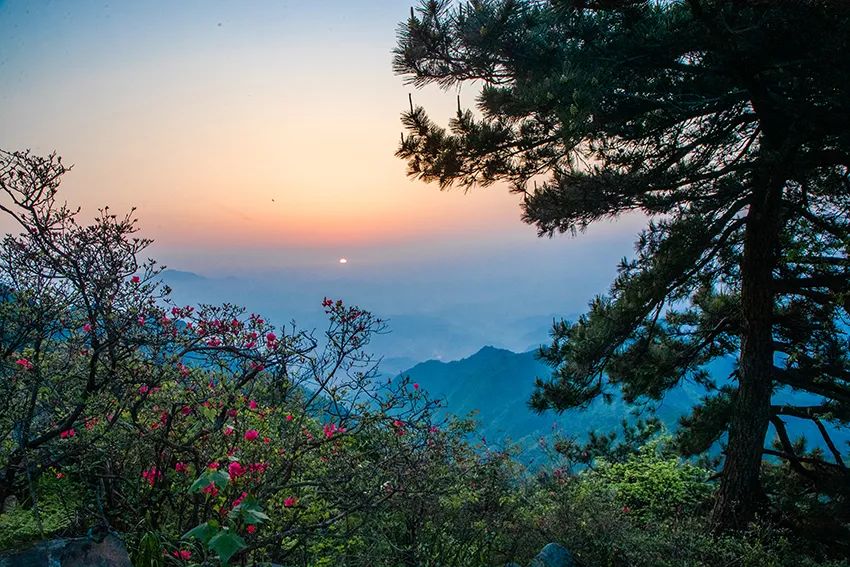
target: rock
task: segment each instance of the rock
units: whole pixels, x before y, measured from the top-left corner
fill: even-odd
[[[18,501],[15,495],[10,495],[4,500],[2,508],[2,513],[8,513],[12,512],[18,507]]]
[[[128,554],[124,545],[116,536],[110,534],[101,540],[88,538],[59,539],[42,542],[27,550],[9,555],[0,555],[0,567],[132,567]]]
[[[548,543],[541,551],[530,563],[528,567],[577,567],[575,560],[569,550],[558,544],[554,543]]]

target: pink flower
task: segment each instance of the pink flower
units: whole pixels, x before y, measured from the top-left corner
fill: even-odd
[[[142,327],[145,323],[145,317],[143,316],[139,316],[137,319],[138,324]]]
[[[248,441],[252,441],[257,439],[259,435],[258,431],[254,429],[250,429],[246,431],[244,435],[244,439]]]
[[[55,478],[60,479],[64,478],[65,477],[64,473],[60,472],[58,472],[55,474]]]
[[[234,428],[230,426],[226,426],[223,431],[223,433],[225,436],[229,436],[230,435],[234,432]]]
[[[418,390],[419,389],[419,385],[418,383],[414,383],[413,386],[415,390]]]
[[[235,479],[244,474],[247,470],[237,461],[232,461],[228,466],[228,472],[231,478],[231,479]]]
[[[241,496],[234,500],[234,501],[231,508],[234,509],[240,505],[244,499],[248,496],[247,492],[242,491]]]
[[[252,524],[246,527],[246,530],[248,534],[252,534],[256,532],[256,526]]]
[[[406,432],[404,428],[404,422],[400,420],[395,420],[391,423],[396,429],[396,434],[399,436],[403,436]]]
[[[176,558],[184,560],[188,560],[191,559],[192,554],[190,551],[186,550],[178,550],[172,552],[172,555]]]
[[[347,429],[339,427],[335,424],[331,423],[327,424],[323,427],[323,432],[325,437],[329,439],[338,433],[344,433]]]
[[[218,462],[210,462],[207,466],[208,469],[213,471],[218,470],[220,465],[219,464]]]
[[[16,360],[16,364],[27,370],[31,370],[33,367],[33,365],[28,359],[24,358],[19,358],[21,359]]]
[[[82,328],[83,332],[88,333],[92,331],[92,325],[89,323],[85,323]]]
[[[218,495],[218,489],[215,484],[216,483],[211,482],[211,483],[202,489],[202,492],[211,496],[214,497]]]
[[[238,410],[236,409],[230,409],[227,411],[227,415],[230,417],[234,418],[238,416]]]
[[[133,277],[132,275],[131,281],[133,284],[137,284],[140,283],[140,278],[138,275],[134,275]]]
[[[254,400],[250,400],[248,404],[248,407],[253,410],[253,409],[257,409],[258,405],[256,401]]]
[[[181,462],[177,462],[175,465],[175,471],[179,473],[187,473],[188,471],[188,467],[186,463]]]
[[[284,507],[289,508],[295,506],[297,503],[297,499],[292,496],[288,496],[284,501]]]
[[[186,406],[184,405],[181,409],[181,413],[185,416],[187,416],[192,413],[192,409],[190,406]]]
[[[152,467],[144,471],[143,471],[141,475],[149,484],[151,486],[155,485],[156,480],[162,478],[162,474],[156,467]]]
[[[266,436],[267,437],[263,437],[263,443],[266,444],[270,444],[271,440],[271,438]]]
[[[140,394],[144,394],[148,393],[150,389],[147,385],[144,384],[140,386],[138,390]]]
[[[293,420],[293,416],[290,412],[289,414],[287,414],[285,419],[289,422]]]
[[[60,438],[65,439],[69,438],[74,437],[76,433],[74,428],[70,428],[70,429],[60,432]]]

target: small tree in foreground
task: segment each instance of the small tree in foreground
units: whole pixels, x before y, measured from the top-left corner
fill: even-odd
[[[407,131],[396,154],[408,161],[410,175],[447,187],[455,183],[466,188],[504,181],[524,197],[523,219],[544,234],[579,231],[600,220],[638,210],[652,219],[638,240],[636,258],[623,262],[609,294],[592,300],[589,312],[574,323],[556,323],[553,342],[541,354],[555,369],[552,381],[539,381],[532,403],[539,410],[584,407],[597,397],[621,391],[627,399],[658,398],[687,378],[705,385],[712,393],[685,419],[680,444],[686,452],[700,452],[725,437],[724,462],[713,514],[718,527],[743,527],[766,502],[759,474],[764,454],[780,459],[813,490],[826,496],[835,525],[848,523],[850,475],[841,448],[833,442],[828,424],[842,426],[850,422],[850,366],[846,320],[850,306],[850,182],[850,81],[840,70],[850,66],[850,10],[830,2],[635,1],[507,0],[459,2],[428,0],[400,28],[394,65],[413,85],[479,83],[478,114],[460,109],[447,130],[433,123],[422,108],[412,106],[402,119]],[[786,434],[788,419],[814,423],[828,451],[807,453]],[[732,354],[739,365],[728,383],[716,384],[704,369],[710,361]],[[812,393],[805,405],[775,402],[777,389]],[[770,425],[777,434],[778,447],[765,443]]]

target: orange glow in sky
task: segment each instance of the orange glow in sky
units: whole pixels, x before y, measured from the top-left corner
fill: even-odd
[[[415,238],[434,233],[494,233],[506,230],[534,230],[519,223],[518,198],[497,187],[464,195],[461,191],[444,192],[405,177],[405,164],[393,156],[401,129],[399,116],[412,89],[392,73],[390,64],[396,24],[407,16],[410,4],[394,0],[365,3],[337,2],[166,3],[0,3],[0,35],[8,49],[1,63],[4,77],[0,113],[5,149],[31,148],[40,154],[55,150],[75,167],[64,183],[64,198],[89,210],[107,204],[117,211],[136,205],[145,235],[155,238],[161,247],[323,246],[362,245]],[[449,119],[456,105],[455,93],[430,90],[413,94],[440,119]],[[474,93],[461,94],[466,104],[474,103]]]

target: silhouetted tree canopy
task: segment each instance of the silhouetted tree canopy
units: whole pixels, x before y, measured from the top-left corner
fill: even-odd
[[[469,188],[504,182],[523,197],[523,219],[544,235],[580,231],[595,222],[638,210],[650,220],[637,241],[635,258],[623,262],[609,292],[592,300],[589,311],[575,322],[556,323],[552,342],[540,354],[555,368],[551,380],[539,380],[532,404],[537,410],[581,408],[597,397],[622,392],[627,399],[659,399],[685,379],[703,383],[712,393],[683,421],[678,440],[685,453],[699,453],[723,438],[725,458],[713,516],[718,527],[742,527],[767,501],[759,477],[764,453],[782,460],[804,483],[831,503],[832,531],[848,520],[850,475],[829,431],[850,419],[850,367],[846,321],[849,313],[850,103],[850,14],[844,4],[827,2],[636,1],[484,0],[463,2],[425,1],[400,28],[393,68],[413,85],[480,85],[476,111],[460,109],[445,129],[432,121],[422,107],[413,107],[401,117],[406,131],[397,154],[408,162],[410,175],[439,185]],[[809,420],[820,430],[829,452],[806,452],[786,433],[788,420]],[[737,371],[716,384],[705,365],[725,355],[738,357]],[[797,405],[776,399],[778,390],[810,393],[817,402]],[[771,425],[777,437],[775,446],[766,441]]]

